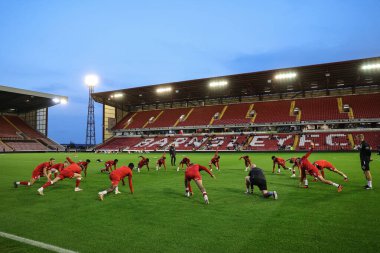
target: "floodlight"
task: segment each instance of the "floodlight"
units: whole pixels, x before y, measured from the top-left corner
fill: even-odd
[[[60,99],[58,98],[54,98],[51,100],[55,103],[60,103]]]
[[[124,96],[124,94],[122,93],[116,93],[111,97],[116,98],[120,98]]]
[[[373,64],[368,64],[362,65],[361,69],[364,70],[380,70],[380,63],[371,63]]]
[[[170,92],[172,91],[172,88],[170,87],[163,87],[161,88],[157,88],[156,91],[157,93],[161,93]]]
[[[281,73],[274,76],[276,77],[274,77],[276,80],[291,79],[296,77],[298,75],[294,72],[290,72],[286,73]]]
[[[223,87],[227,85],[229,83],[225,80],[220,80],[218,81],[212,81],[209,83],[209,87],[213,87],[211,88],[218,87]]]
[[[86,75],[84,79],[84,83],[88,86],[96,86],[99,82],[99,77],[97,75],[93,74],[90,74]]]
[[[63,98],[61,98],[60,101],[60,103],[64,105],[68,103],[67,99]]]

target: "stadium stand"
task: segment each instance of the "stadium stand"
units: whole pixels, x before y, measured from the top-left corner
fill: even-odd
[[[240,104],[232,104],[226,105],[227,107],[223,114],[222,115],[221,114],[219,119],[215,119],[213,123],[213,125],[222,125],[243,124],[248,123],[250,122],[252,117],[249,114],[252,109],[251,109],[253,104],[251,103],[242,103]]]
[[[254,110],[256,111],[257,115],[254,121],[256,123],[261,123],[290,122],[294,122],[296,121],[296,117],[290,114],[291,106],[291,102],[293,102],[289,100],[285,100],[283,101],[272,101],[255,103],[254,106]]]
[[[178,124],[181,117],[182,115],[183,119],[189,112],[191,108],[178,108],[176,109],[167,109],[163,111],[162,115],[156,119],[153,123],[148,125],[147,127],[151,128],[170,127],[175,126]]]
[[[337,99],[336,97],[323,97],[321,98],[316,98],[302,99],[296,100],[295,106],[300,109],[301,113],[301,121],[324,121],[333,120],[348,119],[347,113],[340,113],[339,110]]]
[[[380,118],[380,93],[375,93],[377,94],[357,95],[345,96],[342,98],[343,102],[343,104],[347,104],[353,111],[353,117],[356,118],[366,118],[364,119],[373,118]]]
[[[221,113],[223,109],[224,105],[218,105],[214,106],[207,106],[197,107],[191,108],[185,120],[181,122],[179,122],[177,126],[200,126],[211,125],[213,121],[213,118],[216,113]]]

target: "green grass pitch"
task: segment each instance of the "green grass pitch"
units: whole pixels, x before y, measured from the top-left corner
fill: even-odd
[[[69,154],[75,161],[88,158],[92,160],[88,170],[88,176],[81,183],[82,192],[74,192],[75,181],[66,179],[45,190],[45,196],[37,196],[37,190],[46,180],[42,179],[31,187],[13,188],[13,180],[29,180],[35,166],[53,156],[57,162],[63,161],[66,155],[62,153],[20,154],[0,154],[0,231],[80,252],[189,252],[193,253],[216,252],[379,252],[380,242],[380,196],[378,192],[380,177],[380,158],[374,153],[371,168],[375,189],[367,191],[361,188],[366,183],[359,165],[359,155],[355,153],[315,153],[311,155],[310,160],[327,159],[349,176],[349,182],[344,182],[340,176],[329,171],[325,172],[327,178],[345,186],[340,194],[334,187],[320,183],[310,182],[310,189],[299,188],[299,178],[290,178],[290,171],[283,171],[279,175],[271,173],[271,153],[250,153],[251,160],[265,170],[269,190],[276,190],[279,195],[278,201],[263,198],[256,187],[254,195],[245,195],[244,178],[246,174],[240,153],[221,153],[221,171],[215,172],[216,180],[202,171],[203,181],[209,195],[210,205],[205,205],[201,194],[193,182],[194,196],[188,198],[184,197],[183,172],[176,172],[175,167],[168,166],[168,171],[155,171],[155,161],[160,154],[146,154],[151,160],[151,171],[144,170],[138,174],[135,170],[133,179],[135,194],[131,195],[128,186],[120,186],[121,195],[108,194],[103,202],[97,200],[97,193],[111,185],[107,175],[98,171],[104,164],[94,162],[98,158],[105,160],[118,158],[121,164],[138,161],[138,154],[94,154],[78,153],[76,158],[73,153]],[[43,250],[0,237],[0,252],[46,252]],[[187,153],[193,162],[207,165],[212,153]],[[296,154],[284,153],[277,155],[288,159]],[[177,163],[185,155],[179,152]]]

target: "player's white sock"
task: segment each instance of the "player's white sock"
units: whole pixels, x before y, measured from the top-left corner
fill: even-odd
[[[278,173],[282,172],[280,171],[282,170],[278,169]]]
[[[107,193],[107,191],[105,190],[100,192],[97,194],[106,195]]]
[[[367,185],[372,188],[372,181],[368,181],[368,184]]]
[[[333,186],[338,187],[339,187],[339,184],[335,183],[332,183]]]
[[[177,171],[179,171],[179,167],[177,167]]]
[[[140,168],[138,168],[138,173],[140,173]]]
[[[307,186],[308,186],[308,180],[306,178],[304,181],[304,185]]]
[[[245,170],[245,172],[246,170],[247,172],[249,167],[246,167]]]
[[[158,168],[160,167],[156,166],[156,170],[160,169]]]

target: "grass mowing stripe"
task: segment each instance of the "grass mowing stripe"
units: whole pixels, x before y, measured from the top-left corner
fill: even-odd
[[[11,234],[3,232],[0,231],[0,237],[2,237],[13,240],[23,243],[31,245],[37,247],[49,250],[54,252],[63,253],[78,253],[75,251],[73,251],[65,249],[52,245],[36,241],[21,237]]]

